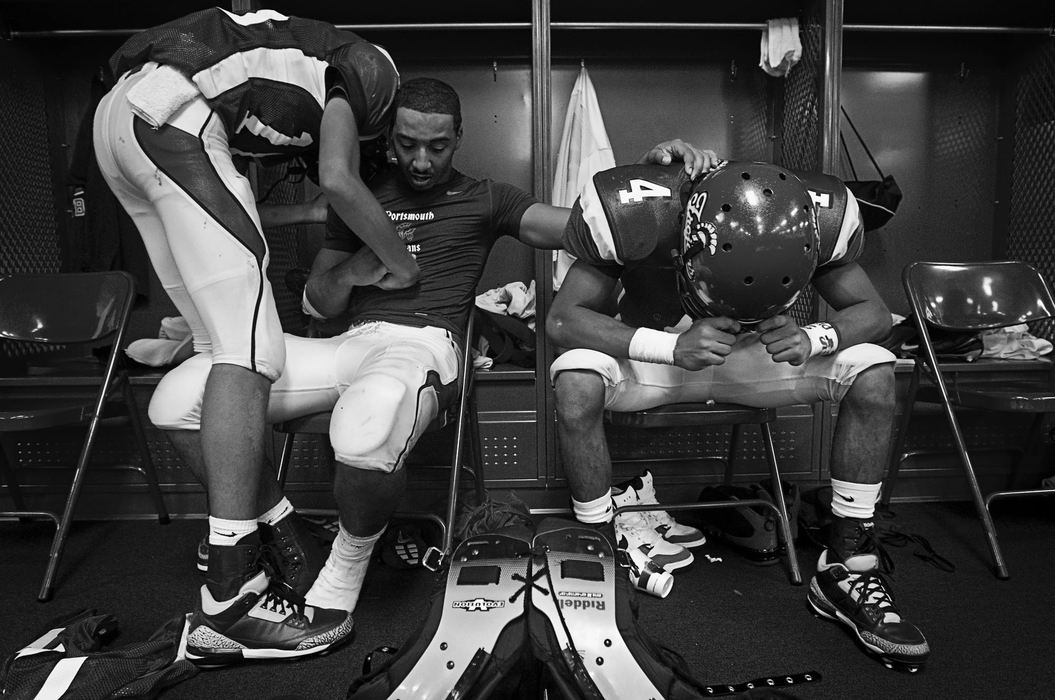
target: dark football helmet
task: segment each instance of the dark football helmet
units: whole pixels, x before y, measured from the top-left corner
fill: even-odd
[[[692,318],[726,316],[747,324],[755,323],[787,310],[810,281],[817,264],[819,243],[816,213],[810,193],[801,181],[789,171],[771,164],[755,162],[726,162],[700,179],[689,191],[683,213],[680,251],[673,251],[684,311]]]

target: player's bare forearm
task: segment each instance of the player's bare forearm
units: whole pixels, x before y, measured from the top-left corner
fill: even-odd
[[[359,176],[360,159],[357,120],[347,100],[337,97],[326,101],[321,126],[319,168],[320,185],[329,203],[343,221],[365,244],[371,248],[389,271],[388,287],[408,287],[416,282],[419,270],[416,262],[396,233],[394,226],[381,206]]]
[[[813,283],[819,294],[834,309],[827,320],[838,330],[841,347],[867,342],[878,342],[887,336],[891,327],[891,316],[888,308],[866,273],[860,266],[854,263],[817,275]]]
[[[371,249],[365,247],[354,253],[325,249],[321,250],[315,260],[305,288],[307,299],[315,310],[324,317],[331,318],[338,316],[347,308],[354,287],[376,284],[386,273],[386,269]]]
[[[308,202],[281,205],[265,204],[258,205],[258,212],[260,216],[262,227],[267,228],[303,224],[316,224],[325,223],[327,215],[326,197],[320,194]]]
[[[892,322],[890,313],[884,303],[871,300],[860,302],[831,314],[826,321],[838,329],[840,341],[840,347],[846,347],[857,344],[869,342],[873,343],[881,341],[889,334]]]
[[[353,177],[336,193],[327,192],[333,207],[341,218],[377,256],[389,271],[392,279],[401,287],[410,286],[417,281],[419,270],[416,262],[396,232],[392,222],[359,178]]]
[[[630,341],[636,329],[602,313],[580,306],[570,306],[559,310],[553,309],[547,317],[546,332],[556,345],[567,349],[574,348],[583,348],[595,350],[617,358],[627,358]]]

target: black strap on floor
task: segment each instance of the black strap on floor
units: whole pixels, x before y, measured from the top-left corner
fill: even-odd
[[[800,685],[807,683],[818,682],[822,679],[821,674],[813,671],[782,676],[768,676],[749,681],[739,683],[711,685],[705,686],[705,692],[710,696],[722,696],[743,693],[756,689],[769,688],[769,689]]]

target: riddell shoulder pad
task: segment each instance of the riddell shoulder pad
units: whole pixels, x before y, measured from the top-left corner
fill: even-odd
[[[696,700],[709,696],[706,687],[691,677],[678,657],[655,644],[638,625],[630,580],[616,559],[614,546],[603,533],[575,522],[552,518],[540,524],[533,542],[533,582],[535,586],[530,600],[529,629],[536,656],[545,665],[553,692],[550,696],[564,700],[594,700],[598,698],[618,698],[622,700]]]
[[[453,553],[446,576],[431,596],[429,611],[423,624],[408,642],[381,667],[354,681],[347,696],[350,700],[421,699],[512,697],[505,682],[531,651],[527,646],[524,597],[529,564],[530,530],[520,525],[469,538],[462,542]]]

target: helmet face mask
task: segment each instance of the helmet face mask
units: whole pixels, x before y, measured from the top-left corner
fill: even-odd
[[[730,162],[707,174],[695,184],[688,195],[683,213],[680,250],[674,254],[679,288],[685,312],[692,318],[727,316],[749,325],[781,313],[791,306],[811,279],[817,264],[819,244],[815,209],[809,191],[793,174],[779,167],[764,163]]]

